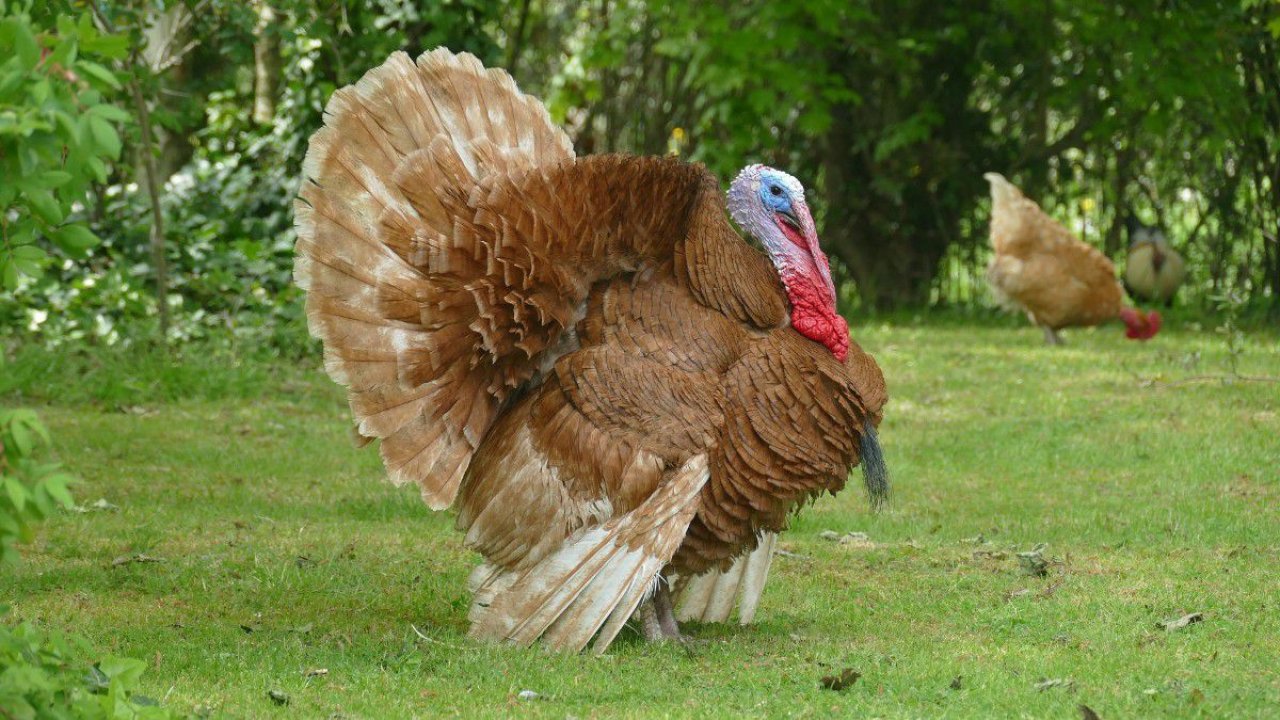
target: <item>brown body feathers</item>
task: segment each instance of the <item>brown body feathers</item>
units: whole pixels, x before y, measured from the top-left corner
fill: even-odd
[[[552,647],[579,650],[594,636],[602,650],[662,576],[681,576],[702,605],[684,615],[713,620],[737,600],[744,620],[753,612],[768,564],[756,547],[786,526],[788,513],[809,496],[840,489],[858,458],[865,429],[878,423],[887,394],[878,366],[854,344],[846,362],[788,328],[788,302],[770,259],[744,242],[729,224],[718,183],[705,169],[671,159],[618,156],[577,157],[536,99],[520,94],[505,72],[484,69],[473,57],[436,49],[415,61],[400,53],[333,97],[307,155],[297,212],[296,282],[306,290],[309,327],[324,343],[326,371],[347,388],[360,435],[377,439],[392,480],[417,484],[431,508],[455,507],[467,543],[486,558],[473,576],[473,634],[525,644],[542,637]],[[735,576],[738,581],[704,593],[696,579]]]

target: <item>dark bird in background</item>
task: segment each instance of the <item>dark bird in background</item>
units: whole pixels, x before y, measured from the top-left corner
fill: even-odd
[[[1162,229],[1157,226],[1146,225],[1131,216],[1126,223],[1129,242],[1124,279],[1125,288],[1131,296],[1162,304],[1171,308],[1176,293],[1185,280],[1186,269],[1183,257],[1171,247]]]

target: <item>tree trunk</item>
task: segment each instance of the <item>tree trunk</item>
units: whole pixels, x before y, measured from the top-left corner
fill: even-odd
[[[279,36],[274,27],[276,20],[276,13],[267,0],[257,0],[255,7],[258,20],[255,29],[254,58],[254,95],[253,120],[260,124],[269,124],[274,118],[281,72],[281,60],[279,46]]]
[[[1133,149],[1130,136],[1122,136],[1120,144],[1121,148],[1116,154],[1112,188],[1113,218],[1105,236],[1104,251],[1107,256],[1114,259],[1121,253],[1123,241],[1122,233],[1129,210],[1126,201],[1126,193],[1130,180]]]

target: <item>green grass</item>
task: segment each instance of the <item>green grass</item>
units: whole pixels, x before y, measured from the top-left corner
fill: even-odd
[[[648,646],[626,635],[601,659],[490,646],[467,639],[465,577],[477,558],[463,549],[449,513],[431,514],[412,491],[386,485],[375,451],[351,449],[342,395],[317,370],[187,354],[176,367],[156,360],[47,357],[28,351],[0,389],[4,403],[33,402],[56,435],[58,457],[83,479],[76,496],[87,506],[101,497],[119,508],[64,514],[49,522],[18,568],[4,571],[0,596],[18,618],[85,634],[99,650],[148,660],[143,691],[180,710],[206,708],[242,717],[623,716],[1077,717],[1083,703],[1103,717],[1276,717],[1280,701],[1280,385],[1262,382],[1149,384],[1223,371],[1228,361],[1218,336],[1180,324],[1149,344],[1125,343],[1116,328],[1068,333],[1067,348],[1042,347],[1039,332],[1016,323],[898,320],[855,327],[855,335],[884,366],[892,397],[881,436],[897,488],[890,510],[872,515],[855,489],[804,510],[784,540],[755,626],[690,626],[690,647]],[[1280,376],[1280,340],[1273,330],[1250,333],[1240,369],[1243,374]],[[1051,562],[1043,579],[1021,573],[1016,554],[1042,542]],[[843,693],[822,689],[818,680],[848,667],[863,677]],[[825,530],[866,532],[872,543],[837,544],[818,537]],[[1200,611],[1205,621],[1171,633],[1156,624]],[[274,688],[289,694],[290,707],[275,707],[266,695]],[[539,692],[537,701],[516,700],[523,688]],[[115,562],[142,554],[162,562]],[[1039,691],[1043,679],[1071,682]]]

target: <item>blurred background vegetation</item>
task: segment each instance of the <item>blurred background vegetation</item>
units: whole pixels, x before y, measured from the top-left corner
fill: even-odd
[[[1206,309],[1228,297],[1263,316],[1280,306],[1280,4],[1273,0],[1145,0],[1092,4],[1062,0],[703,2],[446,0],[441,2],[292,0],[84,1],[7,2],[0,44],[11,51],[0,64],[0,220],[6,233],[0,251],[0,334],[14,342],[76,347],[213,338],[288,355],[311,355],[292,274],[292,210],[303,155],[329,95],[400,49],[412,54],[444,44],[511,71],[524,90],[544,98],[581,152],[677,153],[710,166],[726,182],[744,163],[765,162],[787,169],[810,186],[824,244],[836,263],[847,309],[861,312],[947,306],[982,312],[990,303],[982,274],[988,255],[986,170],[1003,171],[1055,216],[1121,264],[1128,216],[1160,226],[1187,260],[1191,278],[1178,303]]]

